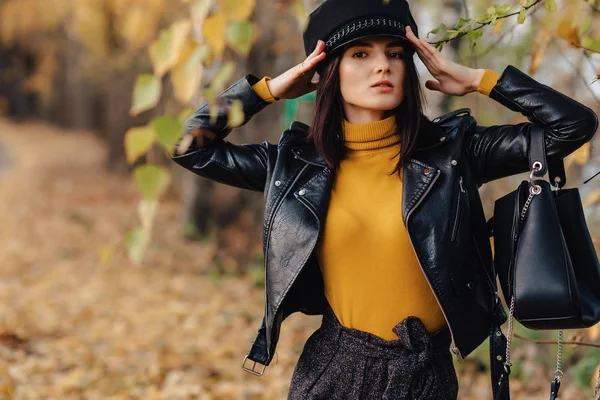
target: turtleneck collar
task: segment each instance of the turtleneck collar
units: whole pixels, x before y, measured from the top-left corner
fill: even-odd
[[[396,133],[397,125],[395,116],[391,116],[382,120],[368,123],[356,124],[351,123],[345,119],[343,123],[343,132],[344,146],[351,150],[371,150],[383,148],[399,143],[400,139]]]

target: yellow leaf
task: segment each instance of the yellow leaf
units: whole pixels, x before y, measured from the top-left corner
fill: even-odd
[[[145,126],[143,127],[135,127],[131,128],[126,132],[124,140],[125,142],[125,149],[127,161],[131,164],[137,160],[141,156],[145,154],[149,150],[153,144],[155,139],[153,129],[149,126]]]
[[[202,26],[202,34],[205,41],[210,44],[216,56],[220,59],[225,47],[225,35],[227,20],[226,16],[223,12],[219,12],[207,17]]]
[[[119,31],[130,49],[134,50],[143,48],[148,46],[156,34],[159,14],[155,12],[147,7],[140,5],[129,7],[117,21],[115,28]]]
[[[242,125],[245,119],[245,115],[243,111],[243,107],[241,102],[237,99],[234,99],[231,104],[228,116],[228,121],[229,125],[233,128],[238,127]]]
[[[588,142],[571,154],[564,159],[565,169],[568,169],[574,162],[580,165],[584,165],[588,160],[590,155],[591,147],[591,142]]]
[[[589,159],[591,150],[591,142],[587,142],[573,153],[572,155],[574,159],[575,162],[580,165],[583,165],[587,163]]]
[[[202,45],[195,48],[182,63],[178,64],[172,71],[171,76],[171,80],[173,84],[175,97],[183,104],[191,104],[194,95],[198,92],[202,78],[204,69],[202,61],[206,55],[209,49],[206,45]]]
[[[190,13],[192,17],[194,27],[195,26],[201,26],[206,17],[210,11],[212,6],[213,2],[212,0],[195,0],[193,4],[191,5],[190,9]]]
[[[586,199],[582,202],[582,206],[585,207],[590,206],[600,201],[600,190],[596,190],[586,197]]]
[[[501,34],[502,30],[503,23],[504,19],[500,19],[495,22],[497,23],[494,23],[494,32],[499,35]]]
[[[191,28],[191,22],[188,20],[181,20],[171,25],[168,29],[161,30],[158,39],[149,46],[149,53],[154,69],[154,73],[157,77],[161,77],[176,64],[185,45]]]
[[[578,26],[573,27],[571,19],[565,17],[559,24],[557,30],[557,35],[562,38],[568,42],[570,47],[576,48],[577,46],[572,43],[579,45],[580,43],[578,32]]]
[[[528,73],[533,76],[538,69],[542,62],[544,53],[547,46],[551,38],[550,32],[546,29],[541,29],[538,33],[535,40],[534,48],[532,52],[531,60],[531,64],[528,70]]]
[[[226,14],[229,19],[237,21],[244,20],[248,20],[252,14],[255,7],[255,0],[219,0],[218,3],[219,9]]]

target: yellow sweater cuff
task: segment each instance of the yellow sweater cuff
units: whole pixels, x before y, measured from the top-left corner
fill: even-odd
[[[278,100],[277,98],[273,97],[268,87],[266,82],[271,79],[270,77],[266,76],[265,77],[255,84],[252,87],[257,94],[264,100],[267,102],[272,103]]]
[[[478,92],[488,96],[500,77],[500,74],[492,70],[486,69],[484,73],[477,89]]]

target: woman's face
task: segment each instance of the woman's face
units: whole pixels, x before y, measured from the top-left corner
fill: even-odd
[[[403,44],[399,39],[391,36],[370,36],[350,44],[342,56],[339,68],[341,94],[346,118],[350,123],[366,123],[382,119],[392,114],[385,112],[394,109],[402,103],[404,95],[403,90],[403,85],[405,74],[404,51]],[[384,80],[389,82],[392,86],[373,86],[378,82]]]

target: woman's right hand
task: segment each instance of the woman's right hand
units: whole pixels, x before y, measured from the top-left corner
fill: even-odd
[[[317,64],[326,57],[325,48],[325,41],[319,40],[315,49],[302,63],[292,68],[275,78],[271,79],[266,82],[270,92],[275,97],[281,99],[293,99],[316,90],[318,81],[312,82]]]

